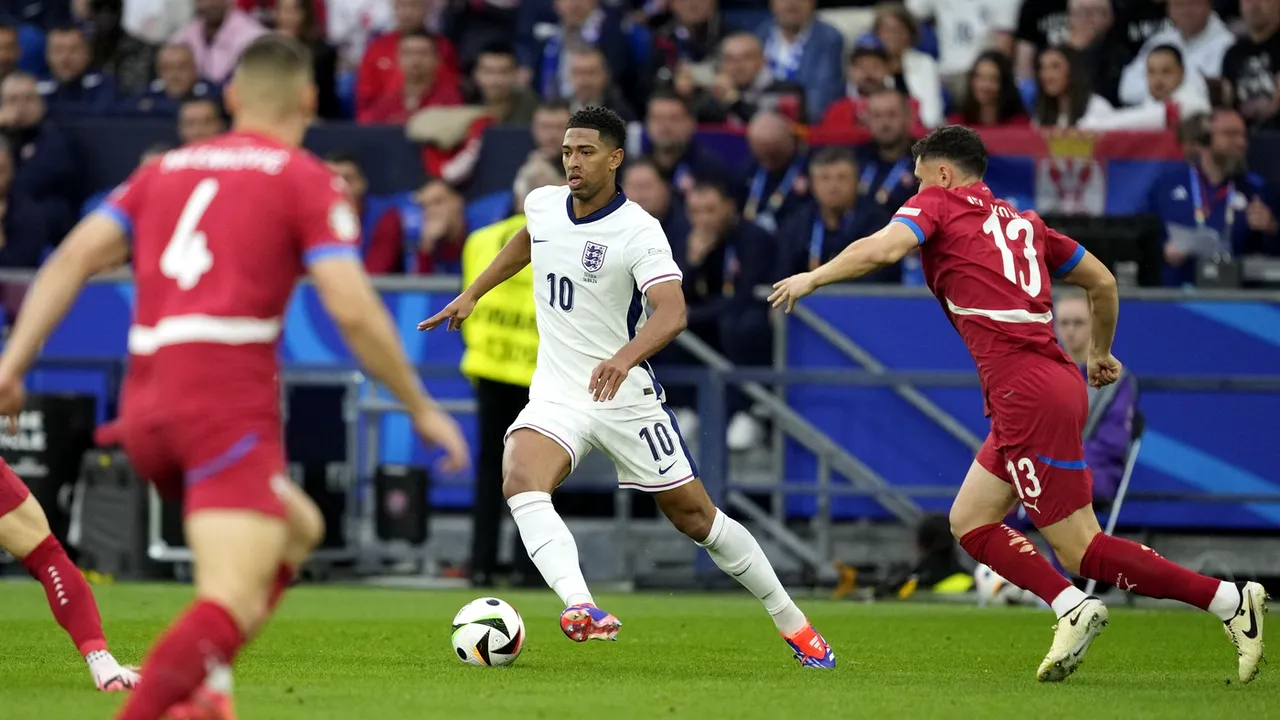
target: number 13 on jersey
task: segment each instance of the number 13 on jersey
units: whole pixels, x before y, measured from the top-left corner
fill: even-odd
[[[1042,289],[1042,281],[1036,249],[1034,245],[1034,226],[1030,221],[1022,217],[1015,217],[1002,224],[1002,219],[994,210],[982,226],[983,231],[992,238],[1001,255],[1003,272],[1007,280],[1017,285],[1030,296],[1038,297]],[[1022,255],[1027,264],[1026,270],[1018,268],[1013,251],[1010,246],[1010,241],[1016,242],[1023,241]]]

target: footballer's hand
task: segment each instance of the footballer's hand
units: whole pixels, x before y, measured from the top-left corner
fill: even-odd
[[[1104,354],[1090,354],[1087,363],[1087,369],[1089,385],[1095,388],[1100,388],[1116,382],[1119,378],[1123,365],[1110,353]]]
[[[462,324],[473,312],[476,302],[466,292],[456,298],[437,314],[419,323],[417,327],[419,331],[434,329],[447,321],[447,330],[452,331],[459,330]]]
[[[435,406],[416,413],[414,420],[415,430],[426,443],[443,449],[446,455],[439,464],[439,469],[446,473],[456,473],[470,465],[470,450],[460,428],[451,415]]]
[[[11,433],[16,433],[18,426],[18,418],[25,405],[25,389],[21,378],[5,377],[0,377],[0,417],[6,419],[1,427]]]
[[[592,394],[593,400],[597,402],[611,401],[615,396],[618,390],[629,374],[630,366],[616,357],[610,359],[599,364],[592,372],[588,389]]]
[[[774,292],[769,296],[768,301],[774,309],[785,306],[785,312],[790,313],[798,300],[811,294],[817,289],[817,284],[811,272],[806,272],[791,276],[774,284]]]

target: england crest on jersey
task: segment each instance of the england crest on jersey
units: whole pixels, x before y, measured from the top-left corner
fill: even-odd
[[[582,257],[582,266],[589,272],[596,273],[602,268],[607,250],[607,246],[588,241],[585,246]]]

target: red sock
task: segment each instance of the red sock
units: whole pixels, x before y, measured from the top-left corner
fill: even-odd
[[[51,534],[21,561],[30,574],[43,585],[54,617],[69,635],[82,655],[107,649],[98,609],[90,587],[77,567],[73,564],[56,538]]]
[[[296,570],[291,566],[283,562],[278,569],[277,576],[268,596],[268,613],[272,613],[279,604],[285,591],[292,585],[296,575]]]
[[[210,664],[231,665],[243,642],[242,633],[236,622],[226,609],[212,602],[198,600],[169,629],[153,647],[141,671],[146,680],[135,689],[117,716],[117,720],[158,720],[175,704],[186,699],[204,682]]]
[[[1047,603],[1051,603],[1065,590],[1073,586],[1070,581],[1052,567],[1049,563],[1022,534],[1002,523],[992,523],[972,530],[960,540],[961,545],[973,558],[990,567],[998,574],[1014,585],[1030,592]]]
[[[1168,561],[1146,546],[1127,540],[1100,533],[1094,537],[1081,561],[1081,575],[1087,578],[1114,584],[1117,588],[1152,598],[1171,598],[1207,610],[1222,581],[1199,574]]]

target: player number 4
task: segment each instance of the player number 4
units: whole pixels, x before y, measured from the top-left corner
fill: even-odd
[[[1008,462],[1006,468],[1020,499],[1033,499],[1041,495],[1042,489],[1040,480],[1036,474],[1034,465],[1031,459],[1025,457],[1017,460],[1016,464],[1012,461]],[[1020,480],[1019,476],[1019,469],[1023,473]]]
[[[1031,222],[1021,217],[1010,219],[1007,224],[1002,226],[1002,219],[993,211],[982,227],[983,231],[992,237],[1001,255],[1004,276],[1011,282],[1020,286],[1029,296],[1038,297],[1042,288],[1042,280],[1034,242],[1034,228]],[[1028,265],[1026,273],[1016,268],[1014,254],[1010,247],[1010,240],[1016,242],[1020,240],[1025,244],[1022,253]]]
[[[212,178],[205,178],[196,185],[183,208],[173,234],[160,257],[160,271],[166,277],[175,280],[179,288],[184,291],[192,289],[212,267],[213,261],[205,233],[197,228],[219,189],[218,181]]]

